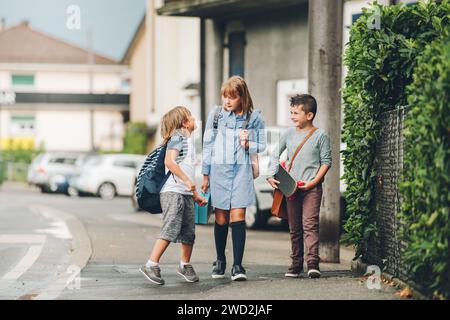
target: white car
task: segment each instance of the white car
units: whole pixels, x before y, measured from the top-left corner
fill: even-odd
[[[93,194],[97,195],[104,199],[111,199],[117,196],[132,196],[134,187],[134,182],[136,173],[136,169],[141,167],[145,160],[145,156],[141,155],[125,154],[110,154],[106,155],[100,155],[95,157],[91,157],[83,166],[80,175],[71,181],[71,186],[79,192]]]

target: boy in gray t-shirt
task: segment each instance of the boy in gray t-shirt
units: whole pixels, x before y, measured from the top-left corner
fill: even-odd
[[[306,257],[308,276],[312,278],[320,278],[319,259],[319,214],[322,195],[322,183],[325,175],[331,166],[331,158],[330,139],[326,132],[313,126],[313,120],[317,111],[317,104],[315,98],[310,95],[304,94],[291,98],[290,111],[294,127],[287,130],[282,136],[278,145],[272,154],[269,166],[269,176],[267,180],[274,189],[280,183],[273,178],[278,169],[279,159],[283,151],[287,149],[288,162],[292,159],[297,148],[304,138],[315,129],[294,160],[290,173],[293,178],[297,181],[298,189],[296,193],[287,199],[287,207],[292,249],[291,255],[292,263],[285,276],[290,277],[299,277],[303,271],[304,245],[307,251]]]

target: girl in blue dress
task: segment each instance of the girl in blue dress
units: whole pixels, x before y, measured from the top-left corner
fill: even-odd
[[[226,266],[225,251],[229,225],[232,230],[233,254],[234,260],[231,275],[232,280],[241,281],[247,279],[245,270],[242,266],[246,235],[245,216],[246,208],[254,204],[256,200],[251,159],[257,154],[262,152],[266,149],[265,126],[260,110],[254,110],[253,103],[245,80],[235,75],[224,83],[221,90],[222,105],[213,109],[208,116],[203,141],[203,157],[202,172],[203,176],[202,191],[206,192],[209,185],[211,194],[211,204],[215,209],[215,220],[214,233],[217,257],[213,265],[212,278],[224,278]]]

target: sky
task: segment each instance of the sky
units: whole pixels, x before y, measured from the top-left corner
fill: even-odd
[[[123,56],[139,24],[145,13],[146,0],[0,0],[0,17],[6,20],[6,28],[19,24],[22,20],[28,20],[30,27],[84,48],[88,47],[88,27],[92,28],[93,48],[95,52],[119,61]],[[66,12],[75,7],[74,11]]]

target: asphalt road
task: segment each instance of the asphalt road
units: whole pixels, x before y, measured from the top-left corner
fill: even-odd
[[[179,245],[171,245],[161,261],[162,274],[166,281],[164,286],[153,285],[138,272],[138,268],[147,260],[159,230],[161,219],[160,215],[151,215],[133,211],[128,197],[106,201],[93,197],[72,198],[58,194],[42,194],[35,189],[23,185],[7,184],[0,189],[0,299],[108,299],[167,299],[171,300],[220,299],[270,300],[277,299],[397,299],[393,288],[384,285],[379,289],[368,289],[366,280],[352,276],[349,263],[353,253],[341,250],[342,260],[340,264],[321,264],[323,275],[321,279],[285,279],[284,274],[289,264],[289,233],[275,225],[265,230],[248,230],[244,263],[249,279],[245,282],[232,282],[229,276],[221,280],[215,280],[210,277],[211,264],[215,257],[212,223],[196,227],[196,243],[193,254],[192,262],[200,278],[198,283],[187,283],[176,273],[180,249]],[[226,252],[228,261],[232,261],[231,232]]]

